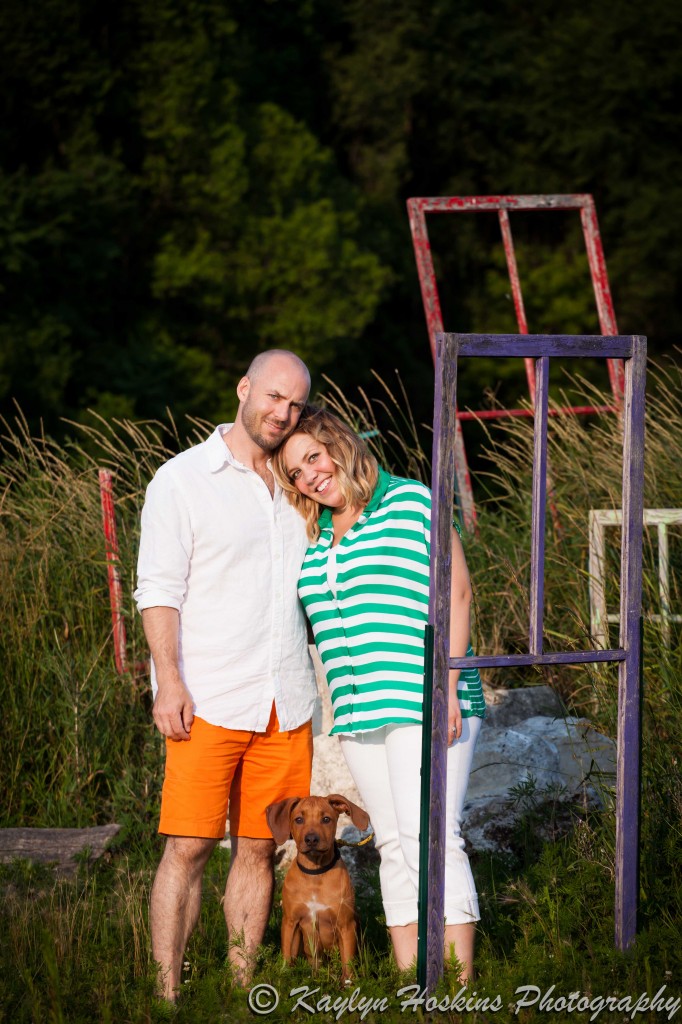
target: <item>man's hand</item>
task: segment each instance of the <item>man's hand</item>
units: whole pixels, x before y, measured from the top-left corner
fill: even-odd
[[[454,740],[460,738],[462,730],[462,718],[460,705],[457,690],[457,683],[459,676],[459,671],[450,673],[448,709],[448,746],[452,744]]]
[[[154,703],[153,716],[156,726],[163,735],[174,740],[189,740],[191,727],[194,715],[193,702],[187,688],[179,677],[175,680],[164,684],[157,680],[158,690]]]
[[[156,672],[157,693],[153,709],[153,716],[156,726],[163,735],[174,740],[188,740],[194,715],[194,706],[189,692],[181,677],[178,664],[178,646],[179,614],[174,608],[163,606],[154,606],[143,610],[142,615],[143,626],[153,660]]]

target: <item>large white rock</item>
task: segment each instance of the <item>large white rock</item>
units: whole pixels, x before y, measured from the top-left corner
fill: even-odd
[[[614,741],[595,730],[584,720],[568,717],[551,718],[543,715],[534,715],[509,726],[500,726],[488,721],[484,722],[475,754],[464,813],[462,830],[468,845],[473,850],[495,852],[509,849],[509,839],[518,820],[532,802],[577,803],[584,808],[603,805],[615,782],[616,748]]]

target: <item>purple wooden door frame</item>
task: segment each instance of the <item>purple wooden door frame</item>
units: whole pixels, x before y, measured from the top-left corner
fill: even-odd
[[[420,983],[432,991],[443,973],[444,866],[448,669],[607,662],[619,663],[616,812],[615,944],[620,950],[629,947],[635,939],[638,883],[639,772],[640,733],[640,618],[641,612],[646,338],[639,336],[582,336],[441,334],[436,335],[437,348],[432,482],[431,567],[429,621],[434,630],[431,770],[429,834],[421,838],[429,847],[426,914],[420,914],[419,931],[421,948],[425,949]],[[535,359],[537,376],[532,497],[529,653],[453,659],[449,657],[449,626],[451,562],[451,525],[455,476],[455,452],[457,360],[464,357],[519,357]],[[544,545],[545,519],[549,358],[553,357],[624,359],[624,370],[621,580],[619,648],[607,650],[543,652]]]

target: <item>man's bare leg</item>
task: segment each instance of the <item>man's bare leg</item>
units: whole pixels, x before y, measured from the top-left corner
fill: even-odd
[[[183,957],[188,940],[199,918],[201,902],[202,879],[205,867],[217,840],[193,837],[169,836],[153,885],[150,904],[150,920],[153,957],[160,967],[159,982],[159,994],[168,1001],[176,1001],[180,986]]]
[[[274,855],[276,847],[273,840],[231,836],[231,864],[225,891],[224,908],[229,944],[228,956],[236,978],[244,985],[250,981],[255,964],[256,949],[262,941],[270,914],[274,888]]]

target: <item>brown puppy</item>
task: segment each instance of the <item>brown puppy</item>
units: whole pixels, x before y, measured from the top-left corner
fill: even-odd
[[[298,853],[285,878],[282,895],[283,915],[281,937],[282,954],[287,963],[303,952],[315,971],[319,963],[320,953],[339,948],[343,969],[342,977],[345,982],[350,976],[349,964],[356,951],[357,942],[354,894],[350,878],[335,841],[337,821],[340,813],[347,813],[357,828],[366,829],[370,821],[365,811],[337,793],[324,797],[291,798],[266,807],[267,822],[278,846],[293,836]]]

